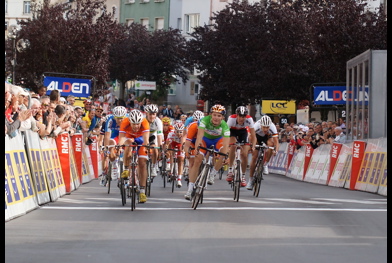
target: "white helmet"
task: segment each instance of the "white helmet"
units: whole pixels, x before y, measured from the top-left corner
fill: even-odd
[[[196,110],[193,114],[193,120],[196,121],[197,121],[203,118],[204,117],[204,113],[202,111]]]
[[[139,110],[135,109],[131,111],[130,112],[128,117],[130,121],[130,122],[134,124],[138,124],[142,122],[143,118],[143,115]]]
[[[127,109],[123,106],[118,106],[113,109],[113,113],[114,117],[125,117],[127,112]]]
[[[184,124],[180,121],[181,122],[177,122],[174,126],[174,128],[177,132],[179,130],[180,131],[185,129],[185,128]]]
[[[245,115],[248,115],[248,111],[246,107],[244,106],[239,106],[236,110],[236,114],[239,115],[243,115],[241,116]]]
[[[265,115],[263,116],[262,116],[260,120],[261,126],[269,127],[272,123],[272,121],[270,117],[266,115]]]
[[[153,113],[158,113],[159,110],[156,104],[148,104],[150,105],[146,105],[144,108],[145,113],[146,112]]]

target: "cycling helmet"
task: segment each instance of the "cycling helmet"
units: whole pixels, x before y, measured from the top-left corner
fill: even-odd
[[[246,107],[244,106],[239,106],[238,108],[237,106],[236,113],[238,115],[243,115],[241,116],[245,115],[248,115],[248,111]]]
[[[263,116],[262,116],[260,120],[261,126],[269,127],[272,123],[272,121],[270,117],[266,115],[265,115]]]
[[[185,128],[184,124],[182,122],[178,122],[174,125],[174,129],[177,131],[183,131]]]
[[[131,111],[130,112],[128,117],[130,121],[130,122],[134,124],[138,124],[142,122],[143,118],[143,114],[139,110],[135,109]]]
[[[163,124],[169,124],[170,126],[171,122],[171,121],[169,117],[163,117],[161,120]]]
[[[145,113],[146,112],[153,113],[158,113],[159,109],[158,111],[158,108],[156,104],[148,104],[150,105],[146,105],[144,108]]]
[[[214,112],[219,113],[223,115],[225,115],[226,111],[225,112],[225,107],[219,104],[217,104],[211,107],[211,112]]]
[[[197,121],[204,117],[204,113],[202,111],[196,110],[193,114],[193,120],[196,121]]]
[[[118,106],[113,109],[113,113],[114,117],[118,117],[121,118],[126,116],[127,110],[124,106]]]

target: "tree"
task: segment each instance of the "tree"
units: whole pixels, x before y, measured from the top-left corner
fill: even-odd
[[[225,102],[225,104],[233,104],[258,103],[262,98],[309,100],[309,87],[314,82],[345,82],[346,61],[370,48],[386,49],[386,18],[381,11],[375,14],[363,11],[365,6],[354,0],[345,1],[333,0],[324,1],[302,0],[285,0],[277,2],[269,0],[268,4],[257,2],[250,4],[246,1],[235,1],[224,9],[212,16],[213,24],[197,27],[192,34],[192,38],[188,43],[188,68],[195,67],[203,73],[198,77],[203,88],[201,95],[203,99]]]
[[[83,0],[75,1],[71,9],[67,4],[60,4],[50,5],[49,0],[44,0],[42,5],[34,4],[32,10],[33,15],[31,19],[18,22],[21,27],[16,39],[27,39],[30,44],[24,52],[18,53],[16,70],[17,72],[16,79],[18,83],[23,78],[26,86],[34,89],[42,84],[42,74],[45,72],[52,72],[91,75],[95,77],[97,86],[106,86],[109,74],[108,68],[109,58],[108,48],[110,47],[111,43],[121,36],[121,28],[113,18],[114,14],[106,10],[105,0]],[[8,57],[7,68],[11,67]],[[6,45],[10,47],[10,41]]]
[[[178,29],[158,30],[150,33],[143,25],[134,22],[127,30],[126,37],[113,45],[110,50],[110,65],[111,78],[119,79],[124,85],[126,81],[132,80],[149,81],[155,81],[157,84],[157,90],[154,95],[155,99],[165,96],[171,84],[178,81],[180,77],[184,83],[188,80],[188,72],[184,67],[185,61],[186,43],[184,38]]]

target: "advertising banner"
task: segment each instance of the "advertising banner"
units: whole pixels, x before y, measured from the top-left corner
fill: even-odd
[[[262,112],[265,114],[296,114],[296,104],[294,100],[289,101],[283,100],[262,100]]]
[[[362,101],[363,100],[365,101],[365,105],[367,105],[369,98],[368,89],[366,86],[364,90],[365,91],[359,90],[358,95],[357,94],[356,86],[352,91],[346,92],[346,86],[314,86],[314,93],[313,91],[314,99],[314,105],[346,105],[346,101],[358,100]]]
[[[353,146],[352,162],[352,166],[350,178],[350,185],[349,189],[354,191],[358,176],[361,168],[361,164],[363,160],[364,154],[365,152],[366,142],[362,141],[354,141]]]
[[[74,95],[76,97],[89,97],[91,92],[91,79],[86,79],[64,78],[60,77],[44,76],[44,84],[47,88],[46,96],[50,94],[52,90],[59,90],[62,96]]]
[[[333,143],[332,148],[331,146],[330,159],[329,170],[328,174],[327,183],[328,185],[330,180],[333,170],[334,171],[340,152],[342,148],[342,144],[337,143]]]

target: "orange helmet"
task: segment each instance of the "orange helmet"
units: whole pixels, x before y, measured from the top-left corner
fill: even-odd
[[[226,111],[225,112],[225,107],[219,104],[217,104],[211,107],[211,112],[214,112],[219,113],[223,115],[225,115]]]

